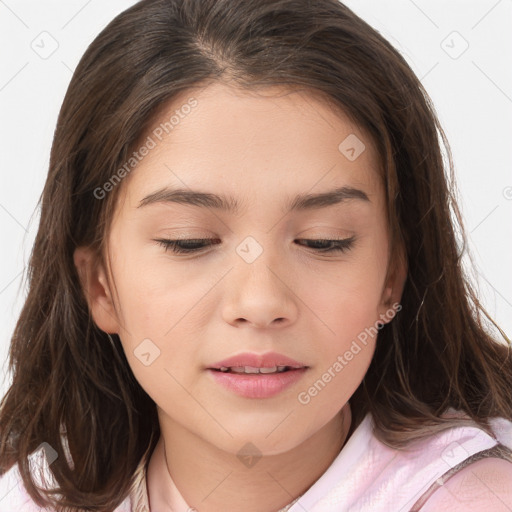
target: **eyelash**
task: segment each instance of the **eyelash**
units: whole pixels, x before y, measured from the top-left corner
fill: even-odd
[[[156,242],[164,247],[166,252],[170,249],[173,252],[177,254],[190,254],[198,252],[208,246],[214,245],[208,242],[214,239],[205,238],[207,239],[182,239],[178,240],[160,239],[155,239]],[[332,244],[330,248],[313,249],[320,253],[332,253],[336,252],[343,253],[349,251],[352,247],[355,240],[355,236],[344,239],[299,239],[307,242],[318,243],[327,243]],[[199,245],[204,244],[202,247],[188,248],[180,244]]]

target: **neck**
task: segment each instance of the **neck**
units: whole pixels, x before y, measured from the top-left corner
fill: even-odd
[[[264,455],[252,464],[244,465],[236,454],[227,453],[191,432],[172,420],[159,409],[159,416],[162,433],[151,458],[148,470],[148,486],[151,506],[163,512],[175,510],[177,497],[172,491],[173,482],[187,505],[203,512],[214,512],[220,510],[231,512],[242,510],[249,512],[275,511],[281,509],[308,490],[328,468],[341,451],[351,431],[351,412],[348,404],[329,422],[299,445],[288,451],[275,455]]]

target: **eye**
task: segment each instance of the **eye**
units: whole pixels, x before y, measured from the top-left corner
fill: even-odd
[[[164,247],[165,251],[170,250],[177,254],[184,254],[196,253],[220,240],[218,239],[205,238],[207,239],[178,239],[174,240],[168,239],[155,239],[156,242]],[[344,239],[298,239],[298,241],[306,242],[308,247],[320,253],[345,252],[351,249],[355,240],[355,236]]]
[[[313,246],[312,248],[319,252],[323,253],[336,252],[345,252],[351,249],[355,240],[355,236],[344,239],[301,239],[299,240],[307,242],[309,247]]]
[[[181,239],[177,240],[163,239],[156,239],[155,241],[164,246],[165,250],[171,249],[175,253],[190,253],[197,252],[202,249],[208,246],[213,245],[212,240],[219,240],[217,239]]]

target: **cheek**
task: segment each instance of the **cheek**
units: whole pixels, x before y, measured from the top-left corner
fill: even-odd
[[[152,259],[141,257],[135,252],[126,252],[127,256],[116,268],[116,286],[120,301],[123,321],[122,338],[124,349],[133,372],[143,388],[151,395],[158,393],[161,386],[167,386],[163,392],[174,382],[166,370],[170,371],[181,383],[187,375],[184,365],[175,363],[178,361],[189,361],[192,365],[197,347],[202,338],[202,324],[205,320],[205,307],[212,304],[209,293],[219,279],[212,272],[203,276],[192,276],[190,272],[182,270],[176,263],[171,264],[163,258]],[[143,363],[151,361],[148,367]]]
[[[370,338],[363,342],[357,338],[349,342],[340,343],[322,356],[310,377],[304,384],[297,395],[297,402],[317,418],[331,418],[344,406],[360,384],[369,366],[374,353],[375,341]]]
[[[324,325],[319,327],[316,332],[323,334],[316,340],[315,347],[316,356],[319,363],[319,370],[321,374],[332,366],[340,356],[345,360],[341,362],[343,366],[343,375],[358,376],[359,368],[363,368],[363,374],[370,361],[378,332],[374,304],[368,304],[367,298],[350,297],[343,300],[339,300],[335,308],[325,310],[320,313]],[[342,369],[337,365],[337,375]]]
[[[309,289],[305,301],[309,307],[305,310],[317,327],[313,330],[319,335],[315,343],[315,351],[320,363],[319,373],[326,371],[337,361],[338,356],[346,355],[345,362],[340,363],[343,367],[342,372],[339,364],[332,370],[338,378],[332,380],[338,382],[346,379],[360,382],[370,362],[378,332],[378,307],[380,303],[383,279],[381,274],[385,269],[371,257],[366,260],[360,259],[357,264],[347,265],[333,278],[333,273],[324,279],[315,279],[315,283],[311,283],[303,289]],[[333,384],[330,388],[335,389],[337,384]]]
[[[314,343],[315,358],[317,362],[310,378],[305,384],[297,398],[300,404],[311,407],[327,417],[334,414],[344,405],[360,384],[370,364],[374,351],[378,332],[376,310],[380,295],[379,290],[378,272],[366,271],[352,267],[353,272],[336,282],[324,283],[323,289],[314,288],[309,297],[311,308],[321,320],[315,330],[318,335]]]
[[[381,274],[384,270],[374,261],[365,262],[361,260],[356,263],[350,261],[336,263],[337,267],[334,271],[328,269],[321,274],[311,274],[304,278],[300,287],[303,291],[304,300],[316,318],[325,321],[326,333],[330,333],[334,337],[346,337],[355,334],[374,322],[378,305],[381,299],[383,279]]]
[[[203,275],[199,272],[200,268],[192,263],[171,261],[164,251],[150,243],[142,245],[133,241],[127,234],[120,238],[116,247],[123,247],[123,251],[115,257],[115,278],[117,293],[120,300],[125,329],[134,337],[147,336],[161,338],[186,314],[188,309],[204,295],[215,282],[215,277],[211,272]]]

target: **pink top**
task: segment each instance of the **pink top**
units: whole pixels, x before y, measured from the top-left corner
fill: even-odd
[[[368,414],[354,431],[339,454],[321,477],[289,508],[287,512],[345,512],[387,512],[391,510],[410,511],[417,500],[433,484],[442,484],[441,476],[463,461],[470,462],[470,457],[484,450],[494,447],[499,443],[512,450],[512,422],[502,418],[494,418],[490,421],[495,437],[491,437],[478,427],[466,426],[449,429],[420,441],[405,451],[390,448],[379,441],[374,435],[372,418]],[[148,496],[145,466],[141,463],[136,473],[136,479],[129,495],[114,512],[150,512],[149,500],[158,504],[164,497],[171,505],[173,512],[189,512],[194,509],[186,503],[168,473],[163,476],[165,491],[150,483]],[[22,483],[16,463],[0,480],[0,512],[43,512],[29,497]],[[44,456],[39,460],[46,474],[50,474]],[[162,452],[155,449],[156,457],[162,456]],[[148,470],[151,475],[151,463]],[[451,408],[450,413],[457,413]],[[412,510],[419,510],[418,505]]]

